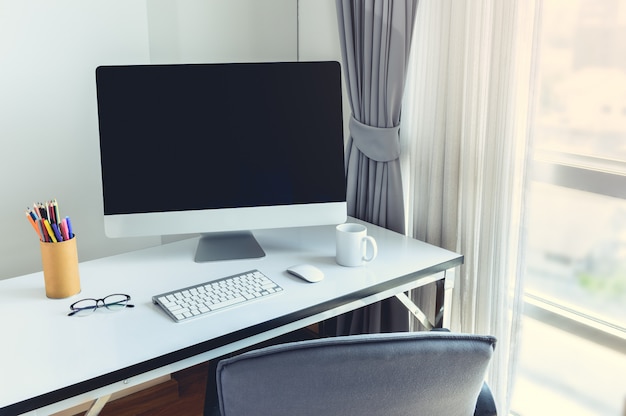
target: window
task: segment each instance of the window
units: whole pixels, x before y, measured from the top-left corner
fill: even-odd
[[[616,415],[625,410],[626,388],[623,379],[626,369],[626,41],[626,2],[619,0],[543,0],[541,55],[539,62],[539,95],[534,122],[534,155],[528,212],[527,269],[525,279],[526,316],[524,320],[518,380],[512,406],[512,411],[523,416],[548,414],[591,415]],[[553,409],[536,394],[542,394],[548,400],[560,397],[564,402]]]
[[[543,37],[540,64],[540,99],[535,118],[533,182],[531,193],[528,254],[527,290],[582,309],[602,320],[622,327],[626,326],[626,213],[626,44],[626,4],[618,0],[545,0],[544,5]]]

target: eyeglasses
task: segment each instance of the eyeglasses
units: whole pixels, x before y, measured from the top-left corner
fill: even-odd
[[[118,311],[127,307],[131,308],[135,306],[128,303],[131,298],[129,295],[123,294],[113,294],[101,299],[97,299],[89,298],[80,300],[74,303],[70,307],[71,311],[67,316],[87,316],[94,312],[97,309],[103,307],[110,311]]]

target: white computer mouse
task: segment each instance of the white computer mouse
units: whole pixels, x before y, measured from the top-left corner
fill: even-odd
[[[324,279],[324,275],[322,271],[316,267],[312,265],[308,264],[301,264],[299,265],[295,265],[288,268],[287,272],[302,279],[312,283],[318,282]]]

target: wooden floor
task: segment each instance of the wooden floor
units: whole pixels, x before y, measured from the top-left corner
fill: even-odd
[[[100,413],[101,416],[203,416],[205,391],[208,372],[208,363],[204,363],[172,374],[170,380],[164,382],[133,394],[107,403]],[[84,416],[84,412],[78,414],[75,416]]]
[[[100,413],[101,416],[203,416],[207,377],[209,372],[209,363],[204,363],[172,374],[170,380],[122,398],[107,403]],[[315,338],[319,337],[319,329],[314,326],[287,334],[254,347],[257,348],[272,344]],[[76,416],[84,416],[84,412],[76,414]]]
[[[171,379],[176,380],[178,387],[178,400],[165,404],[153,409],[138,413],[137,416],[203,416],[204,412],[204,402],[206,383],[208,372],[208,363],[204,363],[173,374]]]

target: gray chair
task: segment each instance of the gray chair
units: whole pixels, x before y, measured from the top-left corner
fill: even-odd
[[[348,416],[355,415],[470,416],[474,414],[495,415],[495,406],[491,398],[487,396],[487,405],[479,399],[479,394],[490,396],[488,388],[484,383],[484,376],[491,359],[496,341],[494,337],[442,332],[372,334],[327,338],[281,344],[251,351],[220,361],[217,367],[216,378],[221,416]]]

